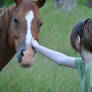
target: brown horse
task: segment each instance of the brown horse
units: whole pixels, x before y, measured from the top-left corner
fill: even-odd
[[[8,63],[17,52],[18,60],[21,66],[26,67],[30,67],[32,64],[34,60],[35,55],[36,53],[34,49],[31,45],[31,40],[32,36],[35,40],[39,40],[38,39],[40,28],[42,24],[42,18],[41,20],[39,9],[45,4],[46,0],[40,0],[36,1],[28,0],[15,0],[13,1],[17,4],[15,5],[13,5],[8,8],[4,8],[0,9],[0,45],[1,43],[0,48],[0,70],[2,70],[7,63],[8,65]]]

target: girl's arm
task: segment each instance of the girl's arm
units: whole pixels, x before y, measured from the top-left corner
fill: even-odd
[[[36,51],[46,56],[52,60],[54,60],[52,61],[58,64],[63,66],[67,66],[70,67],[75,68],[75,60],[76,58],[68,56],[62,53],[52,50],[38,44],[38,43],[35,39],[35,42],[32,38],[32,45],[35,49]]]

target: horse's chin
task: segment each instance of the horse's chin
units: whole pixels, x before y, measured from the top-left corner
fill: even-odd
[[[21,67],[26,68],[31,68],[32,66],[33,65],[21,64]]]
[[[33,65],[35,61],[35,56],[31,59],[33,60],[25,60],[24,58],[20,64],[21,67],[26,68],[31,68]]]
[[[25,68],[31,68],[35,60],[36,53],[35,49],[30,46],[25,50],[24,49],[19,52],[21,54],[18,54],[18,59],[20,66],[24,67]]]
[[[32,53],[28,52],[30,51],[26,52],[28,51],[25,52],[23,57],[22,58],[21,66],[25,68],[31,68],[35,61],[35,59],[36,53],[34,49],[32,49]]]

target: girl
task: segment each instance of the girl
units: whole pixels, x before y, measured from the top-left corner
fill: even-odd
[[[81,80],[82,80],[81,84],[81,88],[82,92],[92,92],[91,87],[92,89],[92,19],[89,18],[84,21],[79,22],[73,29],[70,37],[70,41],[73,48],[73,49],[79,53],[80,53],[80,54],[82,58],[71,57],[64,54],[63,53],[52,50],[38,44],[38,42],[32,38],[32,45],[35,49],[38,52],[46,56],[56,63],[62,66],[72,67],[73,68],[78,69],[80,76]]]

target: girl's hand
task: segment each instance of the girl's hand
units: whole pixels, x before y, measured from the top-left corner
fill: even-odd
[[[38,43],[36,39],[35,41],[33,37],[32,36],[31,42],[32,46],[36,49],[39,48],[39,44]]]

